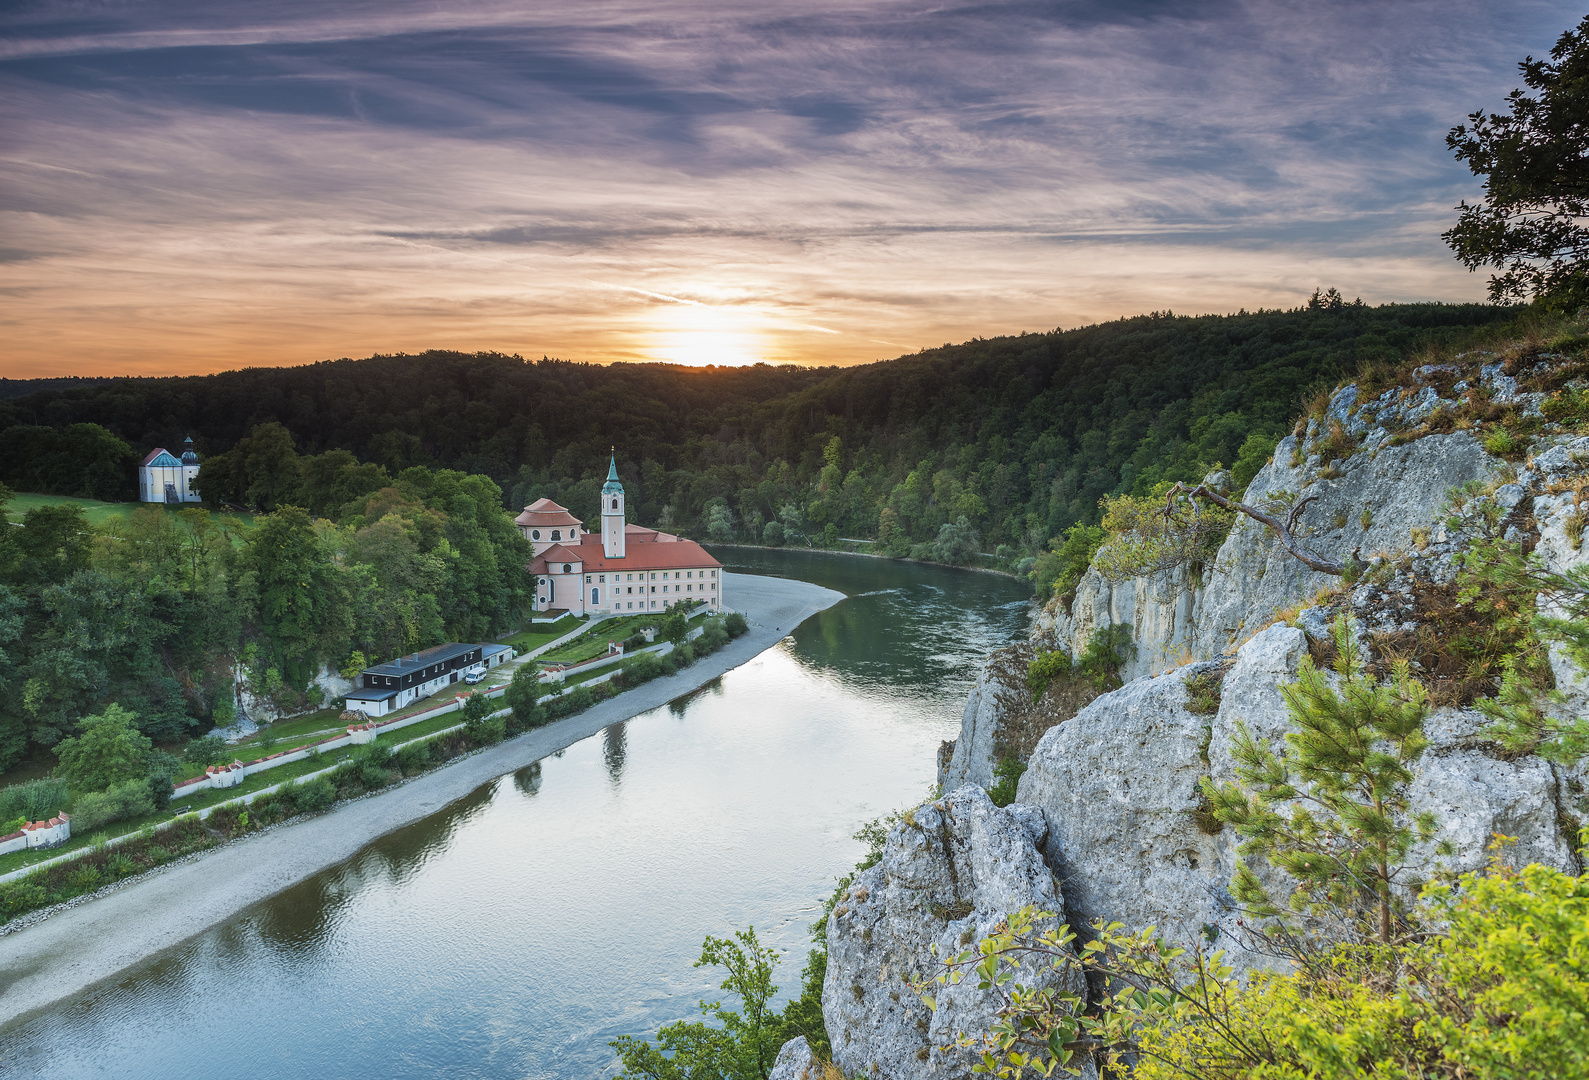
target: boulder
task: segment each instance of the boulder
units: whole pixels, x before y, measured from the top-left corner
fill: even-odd
[[[1034,840],[1046,831],[1041,815],[1029,809],[995,807],[981,788],[970,784],[915,810],[889,833],[881,862],[861,874],[828,918],[827,935],[829,958],[823,993],[823,1013],[837,1064],[845,1075],[891,1080],[945,1080],[969,1076],[973,1058],[969,1052],[951,1048],[956,1031],[984,1031],[996,1020],[997,997],[977,989],[975,978],[933,989],[937,1011],[925,1007],[910,982],[929,980],[940,970],[938,958],[953,956],[989,934],[1010,913],[1030,904],[1061,913],[1063,900]],[[1084,992],[1084,982],[1077,973],[1039,964],[1022,972],[1022,982]]]
[[[768,1080],[843,1080],[843,1076],[833,1065],[821,1061],[811,1049],[804,1036],[798,1036],[783,1045],[768,1076]]]
[[[1240,722],[1258,740],[1279,747],[1293,726],[1279,687],[1295,679],[1308,642],[1301,630],[1279,623],[1243,644],[1222,683],[1220,709],[1212,718],[1187,712],[1185,679],[1213,665],[1194,664],[1157,678],[1141,679],[1099,699],[1042,738],[1018,787],[1018,801],[1041,810],[1048,830],[1044,853],[1061,880],[1070,924],[1081,927],[1100,917],[1138,928],[1151,925],[1183,946],[1216,941],[1239,971],[1272,962],[1244,947],[1228,885],[1238,861],[1236,834],[1199,814],[1198,779],[1207,774],[1218,784],[1236,780],[1231,750]],[[1501,855],[1513,866],[1535,862],[1576,873],[1579,869],[1568,816],[1560,810],[1568,793],[1555,767],[1536,757],[1500,760],[1479,733],[1486,719],[1475,709],[1433,708],[1425,725],[1431,744],[1415,765],[1409,796],[1413,806],[1436,814],[1439,835],[1456,849],[1452,857],[1438,858],[1432,845],[1416,851],[1410,861],[1409,886],[1443,868],[1459,872],[1483,867],[1495,834],[1517,838]],[[1283,894],[1290,886],[1260,858],[1249,863],[1272,891]]]

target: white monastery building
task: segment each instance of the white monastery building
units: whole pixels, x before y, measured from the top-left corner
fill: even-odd
[[[536,579],[535,610],[563,609],[576,614],[660,611],[682,601],[702,601],[713,611],[722,611],[722,566],[698,542],[625,522],[625,492],[618,478],[614,457],[601,495],[601,534],[590,533],[568,510],[546,498],[529,505],[514,521],[532,545],[535,556],[528,567]]]
[[[177,504],[201,502],[201,498],[193,489],[193,480],[198,475],[200,464],[189,435],[185,440],[180,460],[165,449],[157,447],[149,453],[139,466],[139,501],[144,502]]]

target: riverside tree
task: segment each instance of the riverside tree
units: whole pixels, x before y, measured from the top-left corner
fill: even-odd
[[[521,727],[535,726],[542,718],[542,711],[537,705],[542,694],[541,673],[539,666],[530,660],[519,664],[504,694],[504,700],[512,708],[515,721]]]
[[[725,1008],[722,1001],[699,1003],[701,1013],[717,1022],[717,1026],[699,1021],[677,1021],[659,1029],[656,1044],[626,1036],[611,1042],[623,1066],[617,1080],[766,1080],[784,1038],[784,1027],[770,1003],[779,989],[772,981],[772,973],[779,960],[776,949],[761,945],[752,926],[726,939],[706,936],[696,967],[715,966],[726,969],[727,975],[719,987],[739,999],[739,1009]]]

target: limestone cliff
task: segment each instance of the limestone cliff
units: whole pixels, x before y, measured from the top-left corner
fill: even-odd
[[[977,989],[975,978],[936,990],[937,1010],[928,1011],[910,981],[929,979],[938,971],[936,958],[953,956],[987,934],[1009,913],[1032,903],[1053,913],[1063,910],[1059,890],[1038,849],[1044,834],[1042,816],[1033,810],[996,808],[980,787],[968,785],[944,798],[918,808],[889,833],[881,862],[860,875],[829,917],[827,932],[829,959],[823,991],[823,1012],[837,1063],[847,1076],[947,1078],[968,1076],[973,1059],[969,1051],[945,1050],[957,1030],[985,1030],[996,1015],[993,995]],[[1021,973],[1028,984],[1043,987],[1058,977],[1037,967]],[[1063,988],[1080,993],[1079,977],[1066,973],[1078,981]]]
[[[1348,385],[1285,441],[1244,494],[1249,504],[1273,497],[1317,496],[1305,513],[1313,548],[1341,561],[1354,557],[1367,571],[1351,582],[1307,570],[1251,519],[1239,518],[1202,581],[1174,574],[1113,584],[1089,570],[1070,605],[1054,602],[1035,620],[1033,643],[1080,653],[1096,626],[1129,622],[1137,648],[1119,690],[1066,706],[1034,704],[1022,676],[1031,645],[995,656],[968,700],[960,737],[940,755],[940,778],[949,797],[916,812],[916,826],[896,828],[886,859],[866,874],[828,926],[830,961],[823,1008],[838,1062],[847,1073],[883,1077],[968,1077],[967,1063],[932,1049],[987,1006],[984,1001],[929,1015],[907,992],[889,993],[901,971],[921,972],[934,942],[942,954],[1025,896],[1043,904],[1054,889],[1072,927],[1103,918],[1157,929],[1178,942],[1216,941],[1242,969],[1267,961],[1244,950],[1229,889],[1238,839],[1203,809],[1199,780],[1234,780],[1231,747],[1238,722],[1273,744],[1292,727],[1278,687],[1295,679],[1303,656],[1328,657],[1330,622],[1344,615],[1373,663],[1411,654],[1435,704],[1425,722],[1431,745],[1417,762],[1412,803],[1433,812],[1455,852],[1443,865],[1457,871],[1479,867],[1495,833],[1517,838],[1504,858],[1579,872],[1576,832],[1589,817],[1588,770],[1500,752],[1472,700],[1495,689],[1452,667],[1438,643],[1455,599],[1459,555],[1477,538],[1501,536],[1536,549],[1552,570],[1583,563],[1589,441],[1552,426],[1541,410],[1555,357],[1493,362],[1483,356],[1419,370],[1413,383],[1369,396]],[[1001,755],[1027,756],[1015,805],[1001,812],[979,797]],[[1551,655],[1563,711],[1589,711],[1589,680],[1561,655]],[[1502,414],[1535,430],[1526,442],[1490,436],[1490,453],[1473,428]],[[1417,852],[1420,873],[1435,869],[1433,848]]]

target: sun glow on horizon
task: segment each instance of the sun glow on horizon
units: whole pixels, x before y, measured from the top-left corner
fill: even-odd
[[[695,303],[669,305],[657,311],[656,326],[642,350],[654,360],[693,366],[744,366],[767,360],[775,348],[752,314],[740,310]]]

